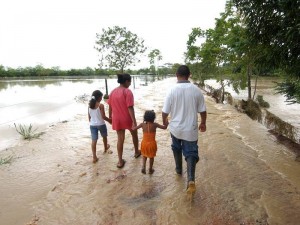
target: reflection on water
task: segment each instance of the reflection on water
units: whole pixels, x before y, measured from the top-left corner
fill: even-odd
[[[10,80],[0,80],[0,130],[1,136],[0,151],[18,142],[20,138],[19,134],[15,130],[14,123],[27,125],[31,124],[40,130],[46,129],[50,124],[71,119],[77,114],[86,112],[86,105],[81,103],[76,102],[76,97],[84,95],[90,95],[94,90],[99,89],[105,94],[106,90],[105,79],[86,79],[80,78],[76,79],[61,79]],[[152,76],[133,76],[133,80],[131,90],[138,89],[159,78]],[[118,86],[116,77],[107,79],[108,93],[114,88]]]
[[[47,86],[48,85],[61,85],[61,82],[63,81],[57,80],[7,80],[5,81],[0,81],[0,91],[7,89],[14,88],[12,87],[19,85],[17,86],[26,87],[38,87],[43,88]]]
[[[17,85],[24,87],[28,86],[32,87],[33,86],[43,88],[47,86],[48,85],[58,85],[58,86],[62,85],[62,83],[66,82],[75,83],[79,83],[83,82],[89,84],[91,84],[95,82],[95,80],[102,80],[102,81],[106,79],[109,80],[114,80],[115,82],[116,76],[111,76],[111,78],[70,78],[58,79],[60,78],[52,79],[23,79],[1,80],[0,81],[0,91],[11,88]],[[147,86],[148,84],[153,82],[159,79],[160,77],[153,75],[132,75],[132,76],[137,84],[137,87],[142,86]]]

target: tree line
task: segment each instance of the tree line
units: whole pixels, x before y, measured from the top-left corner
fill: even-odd
[[[105,69],[95,68],[95,69],[88,67],[84,69],[78,69],[62,70],[58,67],[48,68],[44,68],[41,64],[34,67],[29,67],[21,68],[23,67],[15,68],[10,67],[6,68],[2,65],[0,65],[0,78],[26,77],[64,77],[87,76],[102,76],[106,77],[111,75],[115,75],[120,71],[113,69]],[[126,72],[135,75],[165,75],[174,74],[176,70],[176,66],[179,64],[165,64],[156,69],[155,71],[151,65],[149,68],[143,68],[136,70],[127,69]]]
[[[195,78],[201,81],[210,78],[215,78],[220,83],[224,99],[224,89],[226,85],[232,85],[236,91],[248,87],[248,99],[255,98],[251,90],[251,81],[259,76],[277,76],[281,77],[283,81],[277,84],[276,88],[277,92],[285,95],[288,102],[293,103],[300,103],[300,0],[274,0],[270,1],[264,0],[228,0],[226,3],[225,12],[221,13],[219,18],[217,18],[213,29],[203,30],[199,27],[193,28],[188,38],[187,45],[187,50],[185,53],[186,62],[190,64]]]

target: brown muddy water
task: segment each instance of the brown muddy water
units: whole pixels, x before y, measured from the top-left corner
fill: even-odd
[[[81,113],[66,123],[59,123],[51,128],[39,139],[24,141],[19,145],[0,152],[0,157],[13,156],[11,164],[0,165],[0,223],[5,225],[24,224],[56,225],[61,224],[75,225],[122,224],[159,224],[240,225],[245,224],[295,225],[300,224],[300,163],[295,160],[295,154],[282,144],[262,125],[250,119],[244,114],[238,112],[230,105],[215,104],[211,98],[206,96],[208,117],[207,132],[199,134],[200,160],[196,169],[196,194],[192,200],[185,194],[186,180],[186,170],[182,176],[176,175],[172,153],[170,149],[170,136],[168,131],[158,129],[157,136],[158,150],[154,165],[155,173],[143,175],[140,171],[142,160],[133,158],[134,153],[129,132],[127,132],[124,149],[124,158],[127,162],[123,169],[117,169],[116,135],[108,124],[110,146],[114,154],[102,154],[103,146],[100,141],[97,146],[99,161],[95,164],[91,164],[90,135],[86,114]],[[166,90],[177,81],[174,77],[152,83],[134,92],[136,103],[135,107],[137,120],[141,122],[144,109],[154,109],[157,114],[157,122],[161,122],[161,110]],[[140,139],[143,133],[139,132]],[[81,105],[85,109],[86,105]]]

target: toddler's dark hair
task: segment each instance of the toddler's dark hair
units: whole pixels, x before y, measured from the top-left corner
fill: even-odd
[[[117,82],[121,84],[123,84],[127,81],[131,81],[131,76],[128,74],[117,74],[118,78],[118,81]]]
[[[153,123],[156,117],[155,112],[152,110],[146,110],[144,114],[144,122],[151,122]]]
[[[99,99],[99,98],[103,96],[103,93],[101,91],[97,90],[95,90],[92,94],[91,98],[89,102],[89,107],[92,109],[94,109],[96,105],[96,103]]]

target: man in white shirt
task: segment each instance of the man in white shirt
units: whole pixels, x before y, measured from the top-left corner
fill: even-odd
[[[194,194],[196,190],[195,183],[195,172],[196,164],[199,160],[198,151],[198,129],[202,132],[206,132],[206,119],[207,115],[206,111],[206,107],[203,95],[199,88],[193,84],[188,80],[191,74],[189,68],[185,65],[181,65],[177,70],[176,74],[177,78],[177,84],[170,89],[166,97],[162,111],[163,124],[167,125],[168,115],[170,114],[171,119],[169,123],[169,129],[171,134],[172,142],[171,146],[175,161],[177,174],[182,174],[182,153],[187,163],[187,176],[188,180],[187,191],[190,194]],[[200,113],[201,121],[198,127],[198,113]]]

